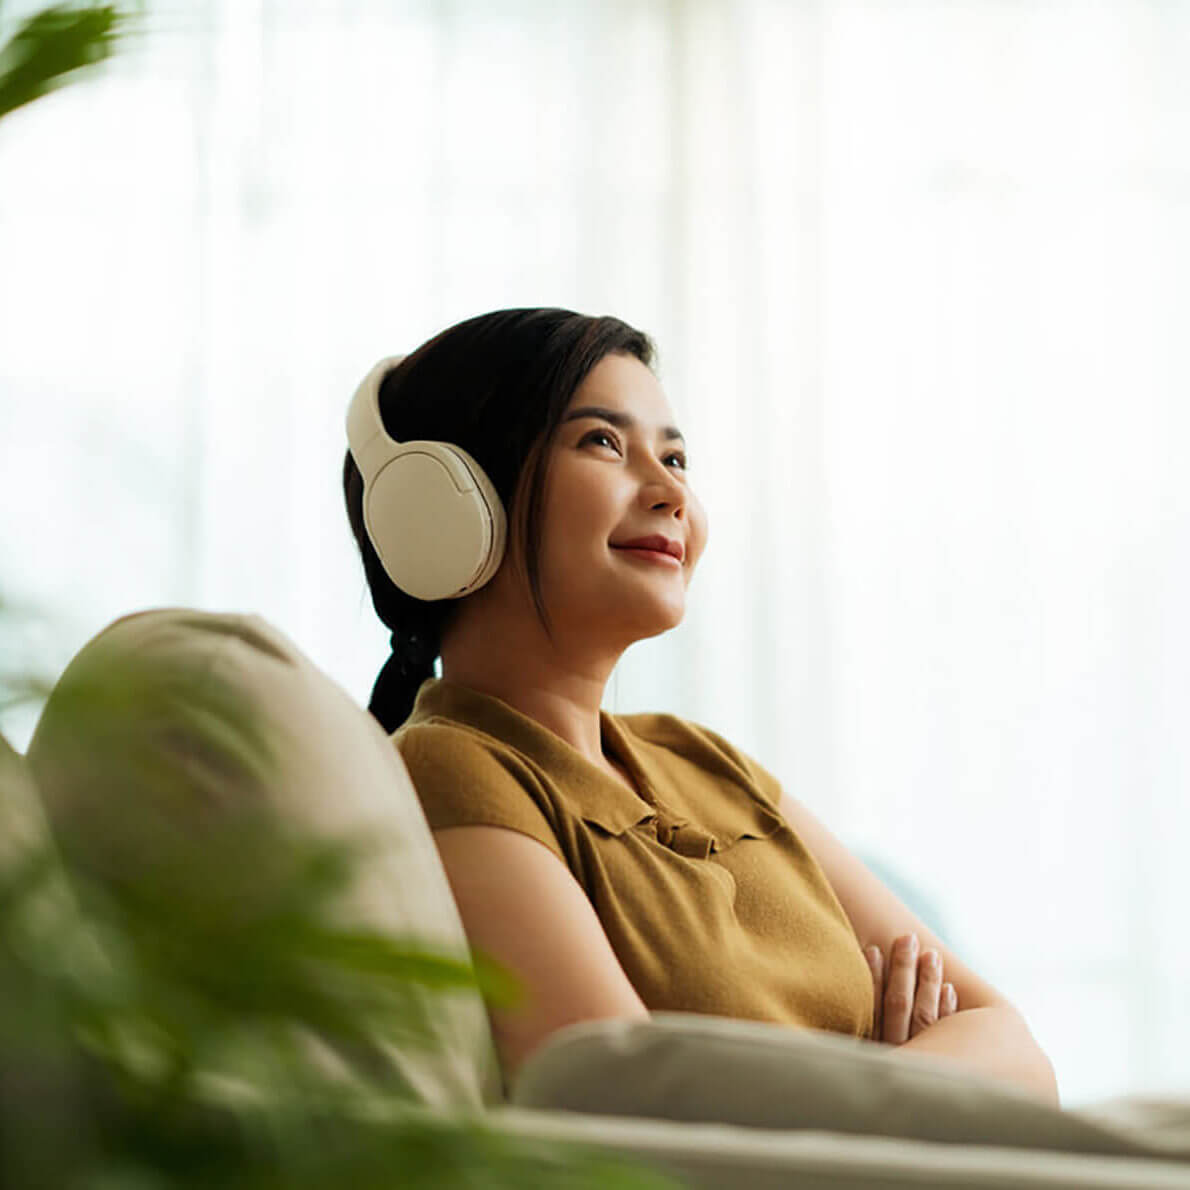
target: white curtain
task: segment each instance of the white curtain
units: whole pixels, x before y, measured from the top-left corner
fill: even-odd
[[[0,122],[0,591],[55,616],[43,655],[57,666],[115,615],[159,603],[254,611],[276,623],[363,703],[387,650],[347,529],[339,483],[346,398],[367,365],[478,312],[521,304],[617,314],[657,337],[661,378],[691,446],[692,477],[709,509],[711,534],[683,627],[628,652],[607,694],[609,710],[668,709],[716,728],[762,761],[841,838],[890,879],[960,955],[1017,1004],[1055,1065],[1066,1105],[1137,1091],[1190,1093],[1190,973],[1182,911],[1189,905],[1190,515],[1187,306],[1190,299],[1190,6],[1156,0],[613,0],[172,0],[104,74]]]

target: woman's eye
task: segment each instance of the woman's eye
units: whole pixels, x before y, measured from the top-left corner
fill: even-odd
[[[619,443],[616,437],[606,430],[599,429],[591,431],[581,439],[580,445],[596,442],[601,440],[619,453],[620,449]],[[683,471],[688,470],[688,462],[686,454],[681,451],[674,451],[665,456],[665,462],[671,464],[676,459],[679,468]]]
[[[603,439],[613,447],[618,448],[618,444],[615,438],[609,432],[602,430],[595,430],[588,434],[583,441],[588,443],[597,439]]]

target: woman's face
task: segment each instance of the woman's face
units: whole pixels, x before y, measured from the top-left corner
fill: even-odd
[[[686,591],[707,540],[707,514],[691,487],[686,467],[686,448],[667,400],[653,371],[633,356],[617,354],[604,357],[585,379],[570,402],[549,453],[540,557],[543,596],[553,624],[561,631],[589,633],[620,647],[670,629],[680,623],[685,613]],[[657,536],[674,543],[680,557],[623,548],[625,542]]]

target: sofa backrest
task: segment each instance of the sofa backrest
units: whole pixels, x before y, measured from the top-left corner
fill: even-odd
[[[322,838],[367,837],[372,845],[341,905],[343,924],[417,940],[436,951],[469,963],[470,955],[455,902],[414,789],[396,747],[374,720],[277,630],[258,617],[160,608],[124,617],[102,631],[75,656],[51,694],[29,746],[27,759],[60,849],[69,864],[88,862],[94,825],[113,789],[143,805],[157,796],[152,773],[183,774],[187,793],[183,816],[194,813],[196,823],[249,800],[295,829]],[[391,1036],[372,1036],[367,1054],[347,1057],[366,1062],[369,1074],[428,1107],[475,1109],[504,1101],[501,1075],[483,999],[474,988],[434,991],[414,989],[418,1026],[430,1043],[426,1048],[395,1044]],[[233,691],[271,756],[266,777],[252,776],[252,765],[229,765],[208,747],[212,729],[236,746],[242,724],[216,700],[189,698],[196,677],[207,686]],[[124,675],[124,685],[105,702],[105,741],[103,771],[96,771],[94,740],[76,731],[73,700],[115,670]],[[127,675],[157,685],[128,696]]]

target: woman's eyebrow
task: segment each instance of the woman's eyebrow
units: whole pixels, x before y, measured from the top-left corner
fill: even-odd
[[[563,423],[587,417],[600,418],[621,429],[630,430],[636,426],[635,419],[630,415],[622,412],[601,407],[587,406],[570,411],[563,419]],[[666,440],[680,440],[685,443],[684,435],[675,426],[666,426],[661,429]]]

